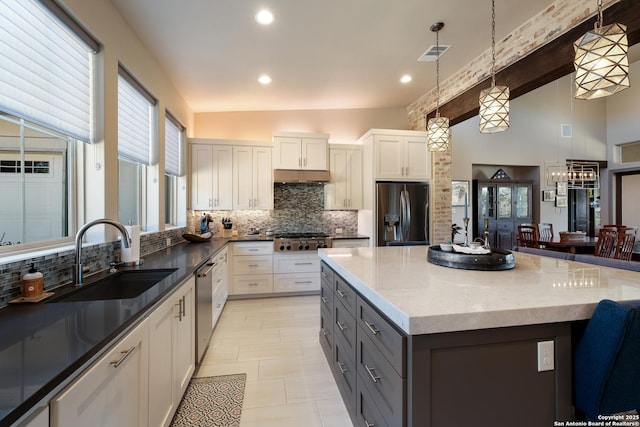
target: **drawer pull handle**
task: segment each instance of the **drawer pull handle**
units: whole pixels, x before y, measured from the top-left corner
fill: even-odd
[[[377,330],[374,326],[374,324],[371,324],[366,321],[364,321],[365,324],[374,335],[376,335],[381,331]]]
[[[376,425],[377,424],[369,423],[366,419],[365,422],[365,427],[375,427]]]
[[[259,249],[255,248],[251,248],[249,249],[248,250],[248,251],[255,252],[259,251]]]
[[[348,372],[348,370],[343,363],[339,362],[337,362],[337,365],[340,371],[343,375]]]
[[[248,286],[259,286],[259,284],[257,283],[249,283]]]
[[[310,281],[294,281],[294,284],[311,284],[314,282]]]
[[[374,383],[378,383],[378,381],[380,378],[379,376],[375,375],[375,373],[374,368],[371,368],[366,365],[365,366],[365,367],[371,378]]]
[[[328,302],[328,299],[325,297],[321,297],[321,301],[325,304],[329,303]]]
[[[324,336],[328,336],[330,334],[323,328],[321,328],[321,332],[322,332]]]
[[[336,321],[336,323],[340,329],[340,330],[344,332],[344,331],[348,329],[344,324],[339,321]]]
[[[121,353],[121,354],[120,358],[116,361],[111,361],[110,363],[114,368],[118,368],[130,354],[134,351],[136,347],[134,346],[129,349],[124,351],[119,352]]]
[[[297,262],[293,264],[297,266],[306,265],[313,265],[313,263],[311,262]]]
[[[322,277],[328,277],[328,276],[323,270],[321,273]]]
[[[256,264],[249,264],[248,267],[258,267],[258,265]]]
[[[336,291],[341,298],[345,298],[347,296],[344,292],[339,289]]]

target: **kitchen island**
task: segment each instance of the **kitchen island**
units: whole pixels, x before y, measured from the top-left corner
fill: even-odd
[[[516,267],[511,270],[491,272],[451,269],[426,262],[428,247],[376,247],[367,248],[321,250],[323,284],[320,340],[346,404],[356,425],[443,427],[475,425],[480,426],[502,426],[513,425],[538,427],[572,419],[572,347],[599,300],[606,299],[621,301],[640,299],[640,273],[514,252]],[[546,343],[552,350],[538,350],[538,343]]]

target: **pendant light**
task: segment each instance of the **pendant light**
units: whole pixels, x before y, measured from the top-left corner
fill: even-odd
[[[603,27],[602,0],[598,0],[598,14],[593,30],[586,33],[574,43],[575,53],[575,59],[574,63],[576,71],[575,79],[576,91],[575,97],[579,99],[593,99],[611,95],[629,87],[628,43],[625,25],[616,23]]]
[[[482,90],[479,97],[480,110],[479,111],[480,120],[479,125],[481,133],[496,133],[508,129],[509,125],[509,98],[510,94],[509,87],[505,86],[495,86],[495,0],[492,0],[492,63],[491,72],[492,82],[490,88]]]
[[[437,22],[430,27],[431,31],[436,32],[436,50],[437,54],[436,59],[436,110],[435,117],[428,119],[426,128],[427,132],[428,150],[434,152],[440,152],[449,150],[450,136],[449,119],[445,117],[440,116],[439,108],[440,98],[439,75],[439,58],[441,53],[439,46],[439,32],[444,26],[444,22]]]

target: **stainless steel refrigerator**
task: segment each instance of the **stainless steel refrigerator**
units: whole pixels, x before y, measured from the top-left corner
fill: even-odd
[[[378,182],[376,186],[377,220],[377,246],[386,246],[388,241],[394,244],[402,244],[402,242],[428,242],[429,238],[429,187],[427,182]]]

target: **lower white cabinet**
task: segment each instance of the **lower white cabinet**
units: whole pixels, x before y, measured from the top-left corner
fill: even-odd
[[[149,322],[147,318],[126,335],[51,402],[50,426],[55,427],[83,427],[92,425],[115,426],[148,426],[148,372],[149,350],[148,346]]]
[[[278,253],[274,254],[274,292],[280,293],[291,292],[320,291],[320,259],[315,250],[310,252],[290,253]]]
[[[332,242],[332,248],[346,248],[369,247],[369,241],[368,237],[363,239],[334,239]]]
[[[226,248],[217,254],[214,260],[216,266],[213,271],[212,298],[212,329],[215,327],[225,305],[228,295],[228,249]]]
[[[191,278],[153,312],[149,317],[149,346],[150,350],[149,367],[149,426],[168,426],[184,393],[195,368],[195,331],[195,314],[194,297],[195,279]]]
[[[187,387],[195,368],[195,278],[191,277],[180,286],[144,320],[122,338],[103,356],[95,362],[50,402],[50,427],[121,426],[168,426]]]
[[[231,277],[232,284],[230,294],[236,295],[273,293],[273,242],[267,241],[265,242],[238,242],[231,244],[230,248],[232,272]]]

